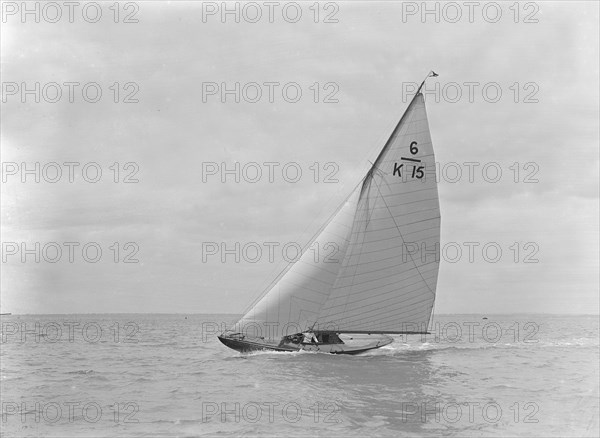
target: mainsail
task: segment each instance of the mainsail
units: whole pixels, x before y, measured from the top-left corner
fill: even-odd
[[[283,336],[312,329],[354,333],[416,333],[425,331],[432,313],[439,269],[440,213],[435,168],[435,161],[423,96],[419,89],[391,136],[366,176],[313,241],[331,243],[337,249],[333,260],[314,259],[312,252],[307,251],[238,322],[239,330],[251,335],[277,340]]]
[[[439,268],[440,212],[435,171],[435,160],[425,108],[423,95],[418,93],[413,100],[389,141],[364,180],[347,251],[328,299],[321,311],[317,323],[319,327],[329,326],[339,332],[401,333],[425,331],[433,308]]]

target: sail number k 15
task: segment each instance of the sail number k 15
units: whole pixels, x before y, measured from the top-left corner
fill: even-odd
[[[395,162],[394,164],[393,175],[397,175],[398,177],[402,177],[402,171],[405,164],[407,164],[407,168],[412,167],[412,170],[410,174],[410,178],[422,179],[424,176],[424,166],[420,165],[421,161],[420,159],[408,157],[400,157],[401,163]],[[415,156],[418,152],[418,141],[412,141],[409,146],[410,155]]]

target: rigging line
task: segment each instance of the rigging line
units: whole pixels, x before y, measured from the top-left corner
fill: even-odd
[[[332,290],[336,289],[335,286],[338,281],[342,278],[347,278],[345,277],[340,277],[345,261],[347,261],[345,265],[347,267],[352,254],[346,253],[342,264],[331,289]],[[369,222],[368,205],[369,201],[368,197],[363,199],[366,204],[366,208],[361,212],[361,216],[366,214],[365,227],[366,228]],[[360,260],[360,253],[362,251],[364,240],[366,237],[366,233],[363,233],[363,242],[361,242],[360,251],[358,257]],[[357,264],[354,271],[351,285],[350,286],[350,290],[352,290],[353,283],[354,277],[358,268],[358,264]],[[345,306],[349,305],[348,304],[349,294],[347,294]],[[360,221],[355,221],[355,225],[359,226]],[[326,308],[329,300],[328,300],[322,308]],[[358,206],[360,202],[360,198],[357,204],[357,214],[358,212]],[[351,229],[350,239],[352,239],[353,234]],[[364,184],[362,189],[361,187],[361,195],[364,188]],[[364,179],[366,180],[368,173]],[[357,216],[355,213],[355,220]],[[351,240],[349,242],[348,250]]]
[[[435,308],[435,297],[432,305],[432,309],[431,313],[429,317],[429,320],[427,325],[428,327],[427,331],[431,331],[433,324]]]

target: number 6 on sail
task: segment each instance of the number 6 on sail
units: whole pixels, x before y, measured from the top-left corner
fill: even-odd
[[[231,329],[219,335],[220,341],[228,347],[243,352],[258,350],[293,351],[301,350],[339,354],[356,354],[386,345],[393,341],[389,334],[415,334],[426,333],[433,309],[439,269],[440,213],[434,155],[422,91],[424,80],[397,125],[368,172],[331,218],[320,229],[309,244],[315,241],[333,242],[340,249],[333,264],[314,259],[308,251],[280,274],[277,280]],[[431,169],[426,178],[424,169]],[[432,71],[427,77],[437,75]]]

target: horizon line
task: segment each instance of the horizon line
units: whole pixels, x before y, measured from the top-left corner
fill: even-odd
[[[80,312],[58,313],[15,313],[8,312],[4,313],[0,313],[0,316],[19,316],[42,315],[223,315],[236,316],[243,315],[243,313],[229,313],[213,312],[207,313],[191,312]],[[435,319],[435,316],[456,315],[476,315],[480,316],[495,315],[544,315],[567,316],[600,316],[600,313],[564,313],[542,312],[513,312],[493,313],[471,312],[457,312],[453,313],[436,313],[432,319]]]

